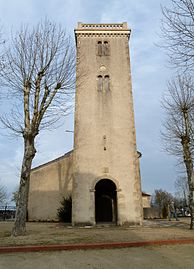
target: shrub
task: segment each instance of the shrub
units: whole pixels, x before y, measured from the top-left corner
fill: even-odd
[[[69,197],[64,197],[62,201],[61,202],[61,207],[59,207],[57,214],[59,221],[68,223],[67,222],[71,223],[72,213],[72,200],[71,196]]]

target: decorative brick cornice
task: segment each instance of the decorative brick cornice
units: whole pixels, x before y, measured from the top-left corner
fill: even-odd
[[[83,23],[79,22],[78,24],[78,28],[76,29],[92,29],[92,30],[96,29],[100,30],[98,29],[106,29],[104,30],[110,29],[108,30],[113,29],[119,29],[117,30],[126,29],[124,30],[128,29],[127,23],[126,22],[120,23],[106,23],[100,24],[102,23],[97,24],[93,24]]]
[[[131,31],[128,27],[126,21],[125,23],[121,23],[105,24],[94,24],[78,23],[78,27],[75,30],[75,35],[76,39],[79,37],[110,37],[114,36],[121,37],[125,37],[129,38]]]
[[[129,37],[130,35],[130,33],[104,33],[106,32],[100,33],[94,33],[96,32],[87,33],[89,32],[85,33],[76,32],[75,35],[76,33],[76,37],[91,37],[89,36],[98,37],[108,37],[115,36],[122,37],[124,36]]]

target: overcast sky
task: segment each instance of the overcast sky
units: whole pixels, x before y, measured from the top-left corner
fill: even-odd
[[[175,166],[175,160],[162,151],[160,133],[162,116],[162,111],[160,103],[162,95],[166,88],[166,83],[172,74],[172,71],[167,68],[167,59],[164,53],[156,44],[162,41],[159,38],[161,14],[160,1],[156,0],[108,0],[104,1],[80,0],[81,1],[72,0],[0,0],[0,21],[3,27],[3,31],[4,37],[8,39],[10,31],[14,32],[20,27],[21,23],[35,24],[46,16],[51,20],[64,26],[69,33],[73,36],[77,22],[94,23],[103,23],[127,22],[132,31],[130,42],[131,63],[135,116],[137,139],[137,148],[142,153],[141,164],[142,189],[149,193],[153,193],[154,189],[162,188],[174,193],[174,182],[177,176],[177,169]],[[73,148],[73,137],[72,133],[65,133],[66,129],[73,130],[73,113],[70,117],[66,118],[65,124],[60,128],[51,132],[44,132],[40,134],[37,140],[37,154],[33,163],[33,167],[58,157],[62,155]],[[6,136],[0,136],[0,178],[1,184],[5,185],[10,193],[12,192],[19,182],[19,172],[23,150],[22,139],[11,139]],[[169,5],[169,0],[163,0],[162,5]],[[2,104],[0,110],[5,109]]]

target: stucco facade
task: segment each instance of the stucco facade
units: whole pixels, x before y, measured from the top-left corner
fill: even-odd
[[[63,156],[45,164],[35,168],[31,170],[30,185],[29,197],[28,204],[28,217],[29,221],[57,221],[57,209],[61,206],[60,202],[62,201],[63,197],[67,197],[71,195],[72,191],[72,156],[73,150]]]
[[[151,206],[151,195],[150,195],[146,193],[142,192],[142,204],[143,208],[150,208]]]
[[[55,219],[60,199],[67,194],[72,187],[72,225],[94,225],[99,222],[113,222],[118,225],[142,224],[142,201],[139,162],[139,154],[137,153],[131,80],[129,45],[130,30],[126,23],[116,24],[87,24],[79,23],[75,31],[77,50],[77,75],[78,79],[76,91],[74,143],[74,149],[69,157],[65,156],[58,160],[32,171],[30,183],[29,208],[29,219],[43,219],[43,214],[45,219]],[[38,209],[38,205],[43,208]]]

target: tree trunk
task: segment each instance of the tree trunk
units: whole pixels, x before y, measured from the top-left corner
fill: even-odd
[[[189,188],[189,207],[191,216],[190,229],[193,229],[194,221],[194,199],[193,194],[194,188],[192,180],[193,166],[192,158],[189,143],[189,139],[188,137],[184,137],[183,139],[182,137],[182,142],[184,157],[184,161],[186,168],[188,182]]]
[[[24,145],[25,143],[24,149],[24,153],[22,165],[20,181],[20,185],[18,195],[18,201],[16,211],[15,221],[14,226],[12,231],[12,235],[15,236],[21,235],[25,234],[26,230],[26,221],[28,204],[29,184],[31,167],[33,158],[34,158],[36,151],[35,147],[34,146],[34,137],[30,136],[26,137],[24,135]]]
[[[194,221],[194,202],[193,195],[193,191],[190,190],[189,193],[189,206],[191,217],[190,225],[190,229],[193,229]]]

